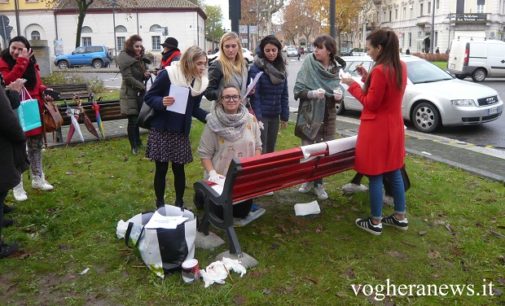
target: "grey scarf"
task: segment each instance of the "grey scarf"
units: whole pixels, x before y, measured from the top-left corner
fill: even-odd
[[[304,61],[301,68],[298,73],[294,89],[295,99],[299,99],[299,94],[304,91],[314,90],[319,88],[323,88],[327,97],[333,96],[333,90],[339,87],[340,83],[340,79],[338,76],[338,67],[333,59],[330,65],[333,66],[330,71],[326,70],[320,62],[316,60],[313,54],[309,54]]]
[[[256,56],[254,60],[254,64],[261,70],[263,70],[265,74],[267,74],[270,79],[270,80],[273,85],[277,85],[282,83],[285,81],[286,77],[286,73],[285,69],[281,71],[278,69],[271,63],[264,59],[257,56]]]
[[[220,103],[215,107],[213,112],[206,118],[207,122],[207,125],[211,131],[222,137],[226,140],[230,142],[234,142],[239,139],[242,135],[247,123],[248,117],[248,112],[246,107],[240,102],[238,112],[235,114],[229,114],[225,113],[223,108]]]

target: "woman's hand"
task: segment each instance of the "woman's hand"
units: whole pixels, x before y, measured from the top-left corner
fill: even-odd
[[[173,105],[175,102],[175,101],[174,97],[168,96],[164,96],[162,102],[164,107],[165,105],[165,107]]]
[[[355,80],[351,77],[342,77],[340,81],[342,81],[340,82],[349,86],[355,82]]]
[[[25,79],[18,78],[16,81],[12,82],[8,85],[5,87],[10,90],[16,91],[19,93],[20,93],[26,81]]]
[[[30,47],[30,49],[24,48],[23,49],[19,55],[17,56],[19,57],[26,58],[28,59],[32,57],[33,55],[33,51]]]

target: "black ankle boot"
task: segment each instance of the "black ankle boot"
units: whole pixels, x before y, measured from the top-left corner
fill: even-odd
[[[1,227],[4,228],[8,227],[13,225],[14,221],[10,219],[3,219],[1,223],[0,224]]]
[[[156,207],[159,208],[164,207],[164,204],[165,206],[164,200],[156,200]]]
[[[4,258],[9,256],[13,254],[18,250],[18,246],[15,243],[7,244],[0,242],[0,258]]]

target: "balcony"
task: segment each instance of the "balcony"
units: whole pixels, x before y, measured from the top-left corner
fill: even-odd
[[[477,25],[486,24],[487,20],[487,14],[485,13],[458,13],[456,14],[449,14],[449,18],[451,22],[452,23],[456,25]]]

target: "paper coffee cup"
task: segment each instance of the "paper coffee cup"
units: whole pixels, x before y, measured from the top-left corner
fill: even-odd
[[[184,261],[181,266],[182,270],[181,275],[182,273],[182,278],[185,283],[191,283],[198,279],[200,276],[200,271],[197,259],[189,259],[185,261]]]

